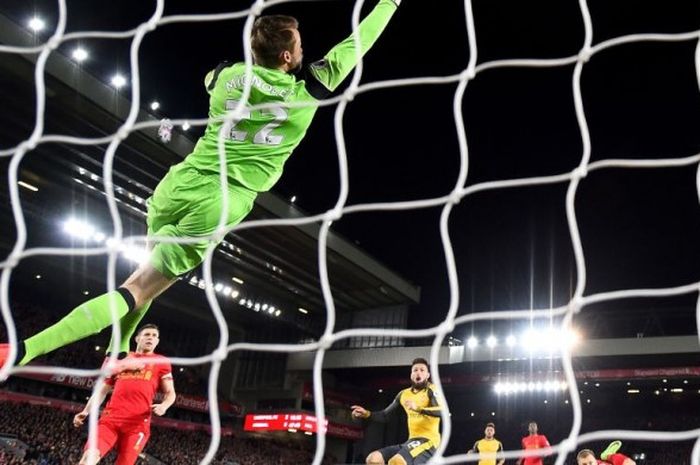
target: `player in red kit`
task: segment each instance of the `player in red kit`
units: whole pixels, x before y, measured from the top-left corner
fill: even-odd
[[[136,351],[131,353],[124,359],[119,361],[116,373],[105,381],[103,388],[91,397],[82,411],[74,416],[73,423],[76,428],[83,425],[93,402],[99,405],[111,391],[112,397],[101,414],[98,424],[97,449],[89,449],[87,442],[79,465],[95,464],[116,445],[117,449],[116,465],[133,465],[149,439],[152,412],[161,417],[174,402],[176,397],[170,362],[166,357],[153,353],[159,341],[159,331],[156,325],[148,324],[140,328],[135,339],[137,344]],[[164,395],[162,402],[154,404],[153,399],[159,389]],[[156,359],[147,363],[138,360],[143,358]]]
[[[577,465],[636,465],[636,462],[630,458],[617,452],[621,446],[621,441],[613,441],[601,454],[601,460],[597,460],[593,451],[589,449],[582,449],[577,455]]]
[[[549,448],[550,444],[545,436],[538,433],[538,426],[536,422],[533,421],[529,423],[528,428],[529,435],[523,438],[521,442],[522,448],[526,450]],[[517,465],[543,465],[543,460],[542,456],[531,456],[529,457],[522,457],[517,460]],[[544,455],[552,454],[550,452]]]

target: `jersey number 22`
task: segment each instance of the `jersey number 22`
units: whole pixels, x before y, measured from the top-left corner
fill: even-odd
[[[253,144],[270,145],[279,145],[283,139],[283,135],[272,135],[271,132],[287,120],[288,116],[287,110],[281,107],[272,107],[258,110],[265,114],[272,114],[274,119],[257,131],[253,138]],[[242,142],[248,139],[248,132],[244,131],[237,127],[241,121],[251,119],[252,111],[249,107],[245,106],[241,109],[241,117],[232,119],[232,126],[229,135],[229,139]],[[239,100],[226,100],[226,111],[232,111],[238,106]]]

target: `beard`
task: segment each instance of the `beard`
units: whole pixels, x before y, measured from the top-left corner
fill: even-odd
[[[428,379],[426,379],[422,381],[417,383],[417,382],[412,381],[412,389],[418,390],[423,389],[425,389],[428,385]]]
[[[289,74],[298,74],[302,69],[303,61],[301,58],[294,66],[295,67],[291,68],[290,67]]]

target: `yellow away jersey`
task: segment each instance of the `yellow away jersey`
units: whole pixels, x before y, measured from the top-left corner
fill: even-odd
[[[488,439],[484,438],[477,441],[471,450],[479,453],[480,459],[477,465],[496,465],[497,460],[503,451],[503,447],[501,442],[494,438],[492,439]]]
[[[426,388],[415,390],[412,388],[407,388],[399,392],[390,405],[382,411],[370,413],[370,419],[377,421],[385,421],[386,416],[394,413],[400,405],[403,408],[407,416],[409,439],[421,437],[429,439],[436,448],[440,442],[440,429],[441,409],[437,401],[433,385],[429,383]],[[416,403],[416,410],[409,410],[406,405],[408,400]]]

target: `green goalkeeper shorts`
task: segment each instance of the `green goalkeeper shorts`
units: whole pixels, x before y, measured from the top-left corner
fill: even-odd
[[[208,236],[216,230],[220,218],[222,193],[219,174],[204,174],[183,162],[172,167],[156,188],[152,196],[148,200],[148,214],[147,218],[148,236],[162,236],[184,238],[191,237],[202,238],[198,242],[185,244],[156,242],[151,255],[151,264],[166,277],[173,278],[188,272],[197,267],[203,260],[211,240]],[[252,209],[257,193],[242,186],[228,183],[228,211],[227,226],[232,226],[242,221]]]

